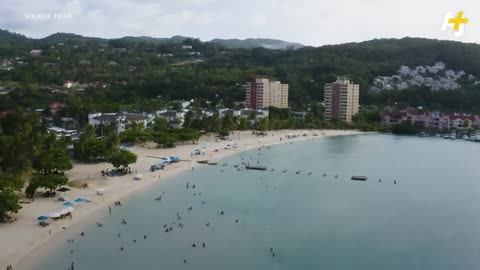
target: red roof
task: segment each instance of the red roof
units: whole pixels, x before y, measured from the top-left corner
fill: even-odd
[[[0,111],[0,118],[4,118],[9,114],[13,112],[11,111]]]
[[[62,102],[52,102],[50,105],[50,107],[55,108],[62,108],[66,107],[66,104]]]

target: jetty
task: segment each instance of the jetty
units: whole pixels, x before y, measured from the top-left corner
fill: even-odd
[[[267,167],[263,166],[256,166],[250,165],[246,165],[246,167],[244,168],[251,170],[267,170]]]
[[[352,175],[351,180],[362,181],[366,181],[367,179],[367,177],[365,176],[353,176]]]

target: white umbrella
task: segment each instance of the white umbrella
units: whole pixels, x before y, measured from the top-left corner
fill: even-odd
[[[61,213],[57,212],[53,212],[48,215],[52,218],[57,218],[61,216]]]
[[[65,207],[67,208],[62,209],[60,213],[63,215],[68,214],[66,213],[70,213],[74,211],[74,208],[70,207]]]
[[[103,188],[98,188],[97,190],[97,194],[100,195],[102,195],[104,193],[105,189]]]

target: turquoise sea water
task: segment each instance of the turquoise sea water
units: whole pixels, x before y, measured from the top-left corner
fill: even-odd
[[[34,269],[43,270],[68,269],[73,261],[76,270],[91,269],[115,270],[132,269],[195,269],[199,270],[248,269],[423,269],[480,269],[480,173],[478,156],[480,144],[434,138],[402,137],[383,135],[359,135],[300,142],[251,151],[224,160],[217,166],[205,166],[166,181],[124,202],[124,206],[113,208],[112,216],[106,213],[84,228],[85,237],[76,236],[74,244],[63,244],[40,262]],[[257,160],[276,171],[237,171],[232,165],[243,162],[256,163]],[[369,176],[366,182],[350,181],[352,174]],[[175,228],[170,232],[164,232],[163,224]],[[163,193],[162,202],[153,200]],[[176,218],[177,211],[182,218],[179,222]],[[101,222],[104,226],[100,228],[94,222]],[[184,223],[183,229],[178,227],[178,222]],[[128,225],[120,224],[124,217]],[[191,188],[185,189],[187,181]]]

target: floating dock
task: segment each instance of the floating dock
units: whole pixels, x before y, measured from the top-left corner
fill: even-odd
[[[365,176],[353,176],[352,175],[351,180],[362,181],[366,181],[367,179],[367,177]]]
[[[263,166],[252,166],[248,165],[244,168],[251,170],[267,170],[267,167]]]

